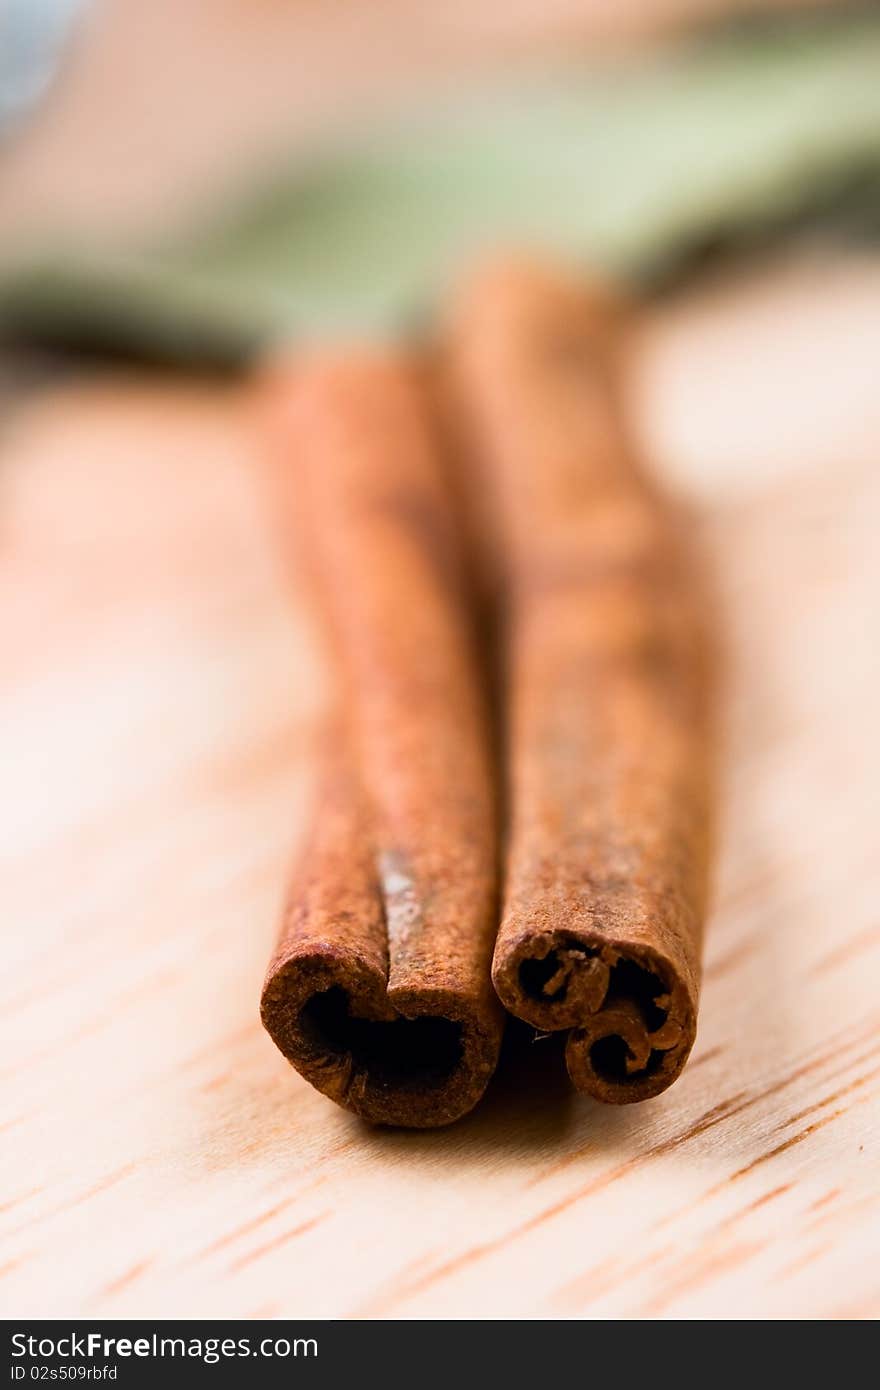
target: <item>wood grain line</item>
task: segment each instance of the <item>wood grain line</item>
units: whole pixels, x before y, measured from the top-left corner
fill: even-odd
[[[691,1075],[700,1067],[724,1054],[726,1049],[720,1045],[716,1045],[700,1053],[694,1058],[688,1061],[688,1071]]]
[[[177,976],[171,968],[163,968],[145,981],[115,995],[113,1009],[86,1022],[65,1037],[55,1040],[47,1047],[17,1062],[10,1068],[0,1069],[0,1079],[8,1079],[34,1067],[56,1055],[59,1048],[68,1048],[100,1032],[117,1021],[120,1006],[132,1004],[154,993],[163,986],[176,981]]]
[[[642,1310],[644,1316],[651,1317],[663,1313],[674,1301],[710,1279],[728,1273],[754,1258],[765,1249],[763,1242],[753,1241],[740,1243],[717,1253],[708,1252],[702,1256],[690,1261],[688,1271],[676,1278],[670,1278],[665,1287],[646,1302]]]
[[[832,1247],[833,1242],[825,1242],[814,1247],[786,1264],[776,1273],[775,1277],[780,1280],[788,1279],[813,1263]]]
[[[298,1200],[298,1195],[293,1195],[280,1201],[255,1217],[228,1231],[210,1243],[191,1258],[197,1260],[206,1258],[223,1249],[263,1225],[272,1218],[292,1205]]]
[[[647,1255],[639,1257],[632,1261],[623,1262],[618,1258],[602,1261],[591,1269],[556,1289],[552,1302],[556,1306],[581,1308],[613,1291],[625,1283],[636,1280],[649,1270],[675,1253],[676,1246],[664,1245]]]
[[[841,1195],[842,1189],[838,1187],[833,1187],[824,1194],[811,1203],[807,1210],[811,1212],[815,1212],[821,1209]]]
[[[793,1190],[795,1186],[795,1182],[786,1182],[760,1195],[740,1209],[719,1221],[714,1228],[716,1232],[728,1229],[750,1215],[755,1211]]]
[[[200,1260],[232,1244],[242,1237],[257,1229],[278,1214],[322,1186],[326,1181],[326,1175],[320,1175],[313,1180],[251,1219],[228,1231],[193,1256],[191,1260]],[[289,1184],[289,1177],[285,1175],[285,1184]]]
[[[326,1211],[301,1223],[254,1250],[244,1255],[229,1266],[228,1273],[234,1273],[262,1258],[267,1254],[292,1240],[312,1230],[324,1221],[331,1215],[331,1211]]]
[[[19,1127],[26,1123],[33,1118],[33,1114],[26,1114],[17,1116],[3,1122],[0,1126],[0,1134]]]
[[[4,1278],[13,1273],[27,1262],[32,1257],[35,1252],[30,1251],[29,1252],[21,1253],[0,1264],[0,1278]]]
[[[68,1212],[115,1186],[133,1173],[137,1167],[134,1163],[129,1163],[117,1169],[68,1201],[36,1214],[26,1222],[9,1230],[6,1234],[12,1236],[29,1229],[33,1226]]]
[[[39,1195],[46,1190],[45,1184],[32,1188],[0,1205],[0,1214],[7,1212],[24,1203],[33,1197]]]
[[[785,1141],[759,1156],[730,1175],[725,1183],[730,1184],[739,1180],[753,1172],[762,1165],[773,1160],[801,1143],[845,1113],[845,1109],[840,1109],[807,1127]]]
[[[777,1126],[777,1130],[783,1129],[824,1108],[845,1096],[860,1089],[880,1074],[880,1064],[878,1066],[828,1095],[797,1112],[793,1115],[781,1121]]]
[[[147,1257],[138,1261],[132,1265],[116,1278],[108,1282],[101,1291],[101,1296],[113,1297],[141,1277],[154,1264],[154,1257]]]
[[[847,964],[864,951],[880,943],[880,923],[871,925],[857,933],[846,943],[837,947],[823,956],[808,970],[807,974],[812,977],[824,975],[830,970]]]
[[[749,958],[759,944],[760,938],[760,933],[753,933],[730,949],[726,954],[717,960],[708,964],[704,970],[704,981],[716,981],[736,968]]]

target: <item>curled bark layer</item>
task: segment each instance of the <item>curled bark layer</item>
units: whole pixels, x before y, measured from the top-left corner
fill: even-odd
[[[420,1127],[446,1124],[468,1111],[482,1095],[497,1062],[503,1018],[489,978],[496,923],[495,805],[486,715],[463,587],[454,519],[422,384],[405,358],[379,350],[318,355],[271,380],[269,420],[274,450],[283,469],[287,516],[295,522],[339,698],[320,758],[322,768],[313,824],[293,877],[278,948],[268,970],[262,998],[262,1020],[281,1051],[315,1087],[370,1121]]]
[[[486,550],[497,566],[495,600],[499,612],[509,828],[502,921],[494,954],[493,979],[501,1000],[511,1012],[541,1030],[568,1030],[566,1061],[574,1085],[605,1101],[621,1103],[653,1097],[679,1076],[695,1037],[709,847],[710,795],[709,662],[703,599],[677,515],[637,468],[621,423],[615,384],[622,311],[607,295],[534,262],[505,262],[474,280],[461,297],[449,337],[448,379],[471,486],[487,490],[480,513],[491,518]]]

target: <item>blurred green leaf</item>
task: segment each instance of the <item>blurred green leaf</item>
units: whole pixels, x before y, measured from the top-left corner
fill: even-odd
[[[852,15],[728,34],[618,64],[555,72],[526,83],[481,89],[411,119],[404,128],[375,130],[309,170],[289,172],[179,243],[144,258],[120,252],[94,259],[65,246],[39,258],[7,252],[0,280],[0,313],[10,328],[44,340],[69,338],[170,359],[237,361],[276,336],[357,327],[396,328],[425,309],[461,260],[498,241],[543,246],[573,254],[610,275],[641,283],[663,275],[714,241],[750,237],[816,207],[827,217],[839,197],[850,213],[863,204],[875,221],[880,194],[880,20]]]

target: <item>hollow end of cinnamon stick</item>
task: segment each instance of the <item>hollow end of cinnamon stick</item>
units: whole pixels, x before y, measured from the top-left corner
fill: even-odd
[[[361,956],[312,947],[297,953],[270,970],[262,996],[261,1015],[264,1026],[283,1055],[321,1092],[370,1123],[426,1129],[451,1123],[469,1111],[481,1097],[496,1066],[500,1032],[491,1006],[485,1015],[470,996],[428,986],[399,993],[387,989],[386,975]]]
[[[497,957],[492,975],[497,993],[509,1011],[542,1031],[570,1030],[566,1040],[566,1065],[574,1086],[605,1103],[622,1104],[645,1100],[665,1090],[681,1073],[696,1037],[696,981],[692,980],[685,961],[678,963],[652,946],[615,943],[602,935],[560,930],[538,933],[527,932]]]

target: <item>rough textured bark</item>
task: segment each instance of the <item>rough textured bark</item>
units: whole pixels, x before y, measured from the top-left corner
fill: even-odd
[[[540,1030],[567,1030],[567,1067],[576,1086],[607,1102],[624,1103],[656,1095],[679,1075],[695,1038],[709,845],[710,797],[709,664],[702,587],[689,558],[676,514],[638,470],[622,427],[615,389],[615,362],[623,315],[611,298],[538,263],[506,261],[467,285],[452,320],[448,360],[450,393],[473,489],[482,488],[500,619],[501,685],[506,712],[506,762],[509,829],[502,922],[494,954],[493,979],[505,1007]]]
[[[427,1127],[453,1121],[477,1103],[496,1065],[503,1017],[490,982],[490,963],[497,921],[495,808],[486,714],[463,587],[457,535],[428,406],[417,374],[404,358],[378,351],[319,355],[289,371],[275,372],[267,390],[272,446],[284,472],[287,515],[296,523],[339,698],[320,758],[322,769],[313,825],[294,875],[277,953],[269,968],[262,999],[263,1022],[282,1052],[317,1088],[370,1121]]]

